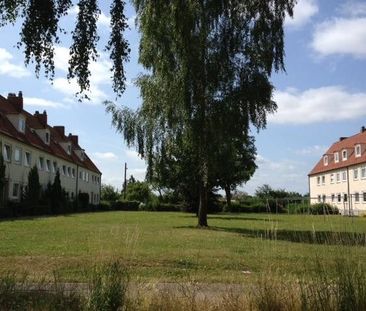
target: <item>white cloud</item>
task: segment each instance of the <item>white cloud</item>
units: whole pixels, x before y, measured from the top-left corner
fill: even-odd
[[[27,106],[45,107],[56,108],[66,108],[66,106],[64,104],[57,102],[41,98],[31,97],[25,97],[24,100],[24,104]]]
[[[117,160],[118,158],[119,157],[112,152],[96,152],[93,154],[96,158],[104,160]]]
[[[257,162],[258,167],[255,173],[249,182],[241,187],[244,191],[253,194],[258,187],[264,184],[268,184],[275,189],[283,188],[290,191],[296,191],[302,193],[307,192],[307,176],[309,168],[303,162],[286,159],[275,161],[268,159],[258,154],[256,164]]]
[[[347,54],[359,58],[366,58],[366,17],[355,17],[353,18],[336,18],[322,23],[317,26],[315,31],[311,45],[314,50],[322,56],[326,56],[334,54],[346,55]]]
[[[349,0],[351,1],[346,1],[341,5],[339,10],[342,14],[355,17],[356,16],[365,16],[366,14],[366,3],[364,2],[355,1]]]
[[[9,76],[15,78],[22,78],[26,76],[30,76],[30,72],[25,69],[23,65],[18,65],[11,62],[12,58],[13,60],[13,55],[3,48],[0,48],[0,75],[4,75]]]
[[[305,90],[302,92],[292,89],[284,91],[276,91],[274,97],[278,107],[277,113],[269,116],[269,121],[273,123],[284,124],[306,124],[320,122],[330,122],[342,120],[347,120],[366,116],[366,93],[352,93],[339,86],[331,86]]]
[[[325,153],[325,152],[328,148],[327,146],[321,145],[315,145],[311,146],[305,147],[304,148],[297,150],[295,150],[295,154],[300,155],[306,155],[319,156]]]
[[[131,28],[135,28],[136,15],[132,15],[134,16],[129,17],[127,21],[128,26]]]
[[[295,7],[294,8],[294,13],[293,18],[286,16],[285,25],[291,27],[297,28],[302,26],[309,22],[312,17],[316,14],[318,13],[319,9],[317,4],[315,0],[299,0]]]
[[[141,159],[141,158],[137,152],[133,150],[128,150],[130,149],[126,150],[125,149],[125,153],[128,158],[137,159]]]

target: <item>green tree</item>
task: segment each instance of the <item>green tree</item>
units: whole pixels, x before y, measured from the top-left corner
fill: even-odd
[[[0,207],[3,207],[4,201],[4,196],[5,180],[6,168],[3,157],[2,153],[0,151]]]
[[[148,183],[139,181],[134,181],[136,182],[128,183],[127,188],[127,192],[126,199],[130,201],[137,201],[141,202],[146,203],[149,201],[152,196],[152,193],[149,187]]]
[[[139,28],[141,34],[139,62],[147,69],[148,73],[140,77],[137,83],[140,87],[143,105],[136,113],[126,108],[119,109],[111,103],[107,103],[107,110],[113,114],[112,121],[130,146],[135,145],[140,153],[146,160],[149,165],[164,152],[163,148],[173,144],[184,150],[183,146],[187,140],[191,143],[193,155],[198,158],[199,200],[198,226],[207,226],[207,204],[208,194],[211,190],[210,179],[210,170],[215,162],[215,154],[220,147],[211,143],[218,136],[225,132],[229,141],[241,141],[247,138],[250,125],[258,129],[266,127],[266,115],[277,110],[272,98],[273,87],[269,80],[272,71],[284,70],[284,40],[283,23],[287,12],[290,16],[296,0],[206,1],[191,0],[187,1],[174,0],[170,1],[134,0]]]
[[[25,200],[27,204],[31,207],[35,207],[38,205],[41,193],[41,186],[39,181],[39,177],[38,170],[36,166],[33,166],[30,170],[28,174],[28,184],[25,193]]]
[[[18,47],[24,49],[25,64],[35,63],[35,70],[37,77],[43,65],[46,76],[53,80],[54,72],[54,45],[60,43],[61,38],[60,34],[66,35],[66,29],[61,28],[59,24],[61,17],[65,16],[74,5],[72,0],[44,0],[40,1],[10,0],[0,0],[0,25],[14,24],[19,17],[22,22]],[[90,63],[98,59],[97,45],[99,38],[97,31],[97,21],[101,13],[97,0],[79,0],[77,4],[79,10],[74,30],[72,32],[72,44],[70,48],[70,54],[68,78],[76,78],[80,89],[79,94],[86,94],[90,86]],[[127,19],[124,13],[125,2],[121,0],[113,0],[110,7],[110,34],[106,49],[110,53],[113,88],[117,95],[121,95],[125,89],[125,76],[124,63],[128,61],[130,49],[128,43],[122,34],[128,28]]]
[[[101,200],[108,201],[115,201],[119,199],[120,195],[116,189],[111,185],[102,184],[101,189]]]

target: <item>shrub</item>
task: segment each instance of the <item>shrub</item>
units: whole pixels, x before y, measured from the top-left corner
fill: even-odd
[[[111,208],[112,210],[131,211],[138,211],[139,209],[140,202],[138,201],[116,201],[111,203]]]

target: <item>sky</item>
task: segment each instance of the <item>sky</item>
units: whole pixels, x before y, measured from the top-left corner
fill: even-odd
[[[258,168],[251,180],[238,189],[252,194],[259,185],[268,184],[274,188],[281,188],[302,193],[308,193],[308,180],[307,175],[329,146],[343,136],[349,136],[357,133],[366,121],[366,1],[348,0],[299,0],[294,12],[294,18],[287,18],[285,25],[285,60],[286,72],[274,73],[271,79],[275,87],[274,98],[278,106],[277,112],[269,116],[267,128],[259,132],[253,131],[256,140]],[[21,22],[0,28],[0,94],[5,97],[10,92],[23,91],[24,108],[31,113],[47,110],[49,125],[64,125],[66,133],[79,134],[79,142],[102,172],[102,182],[122,189],[124,165],[127,161],[128,173],[143,181],[145,174],[145,163],[133,149],[127,148],[122,137],[111,125],[111,116],[107,114],[102,103],[106,100],[114,101],[120,106],[127,106],[134,109],[141,105],[139,90],[134,85],[134,81],[143,68],[138,63],[139,34],[135,24],[135,12],[129,4],[126,11],[130,28],[126,33],[131,49],[130,62],[126,65],[127,88],[122,97],[117,99],[112,90],[110,62],[104,48],[108,40],[109,30],[109,1],[100,1],[102,12],[98,21],[100,40],[98,45],[99,61],[91,65],[91,82],[90,101],[79,102],[74,95],[78,89],[75,82],[67,80],[68,49],[71,45],[70,32],[74,27],[77,10],[73,9],[62,20],[62,26],[68,33],[55,48],[55,77],[52,83],[41,74],[37,79],[32,65],[25,67],[22,48],[17,48]]]

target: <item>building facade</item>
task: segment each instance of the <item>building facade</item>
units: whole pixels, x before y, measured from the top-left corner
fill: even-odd
[[[360,132],[350,137],[342,137],[328,149],[309,174],[309,187],[311,204],[323,202],[336,206],[343,215],[361,215],[366,214],[366,130],[363,126]]]
[[[53,183],[57,170],[60,174],[61,184],[70,200],[74,199],[80,193],[88,193],[90,204],[99,204],[101,187],[101,173],[85,152],[79,145],[78,136],[70,134],[66,136],[64,126],[50,126],[47,122],[47,114],[45,110],[42,114],[36,111],[33,115],[23,109],[23,98],[21,92],[17,95],[10,93],[7,98],[0,96],[0,145],[6,169],[5,175],[6,181],[4,189],[4,196],[6,200],[19,201],[23,190],[27,185],[29,171],[33,166],[37,166],[41,185],[45,189],[48,183]]]

